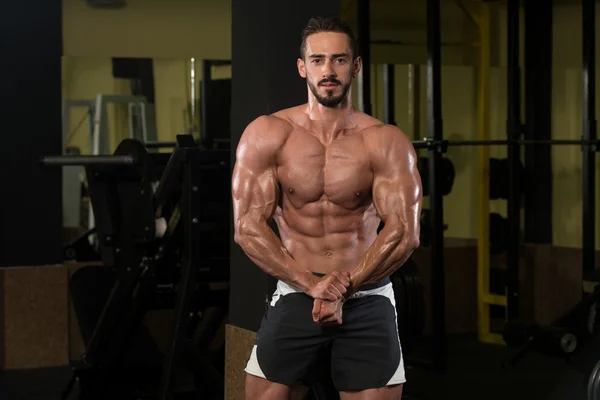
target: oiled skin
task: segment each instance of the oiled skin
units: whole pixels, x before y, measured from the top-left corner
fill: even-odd
[[[234,215],[236,222],[236,239],[257,265],[278,278],[306,290],[311,280],[304,272],[329,273],[333,271],[347,271],[354,274],[353,285],[362,284],[382,278],[392,272],[385,259],[398,267],[411,255],[404,247],[412,249],[418,245],[418,239],[421,191],[414,150],[406,136],[395,127],[386,125],[364,113],[354,110],[350,126],[335,132],[327,131],[323,124],[309,119],[303,105],[258,118],[248,127],[238,147],[238,156],[233,178]],[[377,274],[359,275],[356,270],[363,261],[369,263],[368,250],[378,238],[377,229],[383,217],[386,225],[379,238],[383,243],[370,259],[379,259],[382,268]],[[269,218],[275,218],[282,240],[265,233]],[[398,250],[404,253],[401,257],[388,257]]]
[[[301,267],[318,272],[329,273],[335,270],[351,271],[357,265],[360,258],[375,239],[379,220],[372,202],[371,190],[373,177],[364,141],[377,122],[362,114],[356,127],[332,135],[333,141],[321,137],[301,111],[297,109],[278,113],[282,127],[288,134],[280,149],[276,171],[281,190],[280,201],[275,213],[275,220],[280,230],[283,243],[294,259],[298,260]]]
[[[298,288],[314,299],[313,320],[322,325],[341,324],[344,301],[366,283],[373,282],[388,276],[405,262],[419,244],[419,219],[421,210],[422,190],[415,152],[411,142],[397,127],[387,125],[353,108],[351,104],[351,83],[360,70],[361,57],[353,57],[346,34],[334,32],[320,32],[307,37],[305,55],[296,62],[300,76],[306,79],[308,88],[308,103],[257,118],[245,130],[238,145],[232,180],[235,240],[256,265],[272,276]],[[246,399],[301,399],[307,388],[290,387],[246,374]],[[341,399],[398,400],[402,395],[402,384],[353,392],[340,392]],[[278,224],[281,240],[267,224],[271,218]],[[381,220],[386,224],[378,235],[376,233]],[[335,98],[343,100],[330,104],[324,104]],[[318,279],[312,272],[327,274]]]

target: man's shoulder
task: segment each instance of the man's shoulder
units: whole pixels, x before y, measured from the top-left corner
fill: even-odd
[[[280,116],[269,114],[265,114],[257,117],[249,123],[242,135],[238,144],[236,152],[238,159],[244,156],[249,157],[264,157],[269,158],[278,153],[285,144],[293,129],[291,123]]]
[[[407,135],[398,127],[394,125],[384,123],[370,116],[369,124],[363,129],[363,136],[366,141],[371,141],[381,146],[382,142],[402,144],[412,144]]]
[[[273,114],[265,114],[257,117],[249,124],[247,130],[264,132],[284,128],[286,128],[288,124],[285,119]]]
[[[402,164],[402,160],[413,159],[415,156],[415,151],[412,143],[409,137],[397,126],[380,122],[365,130],[363,134],[363,142],[373,165],[377,165],[380,170],[385,170],[386,168],[396,166]]]
[[[265,114],[257,117],[247,126],[243,136],[253,140],[262,140],[266,139],[271,140],[275,140],[279,139],[284,140],[289,134],[292,128],[290,122],[280,116],[272,114]]]

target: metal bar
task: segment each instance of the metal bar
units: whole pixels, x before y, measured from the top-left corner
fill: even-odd
[[[510,143],[507,150],[509,170],[509,192],[507,202],[507,215],[509,223],[508,232],[507,267],[507,319],[513,319],[518,317],[519,284],[519,262],[521,207],[519,164],[520,166],[520,148],[518,144]],[[508,43],[507,96],[507,138],[512,141],[520,138],[521,130],[521,118],[520,114],[521,104],[520,71],[520,0],[508,0],[508,14],[507,23]]]
[[[431,278],[434,339],[433,337],[434,365],[441,370],[446,368],[445,321],[445,287],[444,254],[443,201],[439,183],[441,154],[435,149],[429,149],[429,183],[431,219],[429,230],[431,234],[430,267],[432,271]],[[428,113],[428,137],[434,140],[441,141],[443,137],[441,98],[441,31],[440,0],[427,0],[427,75]]]
[[[155,217],[158,218],[162,216],[162,208],[171,197],[175,188],[177,187],[181,180],[182,166],[187,155],[185,149],[176,149],[171,155],[163,172],[160,180],[154,194],[154,201]]]
[[[102,165],[113,166],[122,165],[137,165],[137,160],[134,156],[128,155],[79,155],[77,156],[43,156],[40,161],[43,165],[50,166],[71,166]]]
[[[514,144],[520,146],[540,146],[571,145],[590,146],[597,151],[600,147],[600,142],[597,140],[572,140],[567,139],[563,140],[450,140],[452,141],[444,140],[440,141],[430,140],[416,140],[412,141],[415,148],[447,147],[462,146],[501,146]]]
[[[489,148],[482,145],[479,149],[479,179],[478,208],[479,212],[478,221],[478,279],[477,283],[478,293],[478,336],[480,341],[484,341],[490,335],[489,305],[485,303],[485,297],[489,291],[490,246],[489,215],[490,211],[489,198],[489,187],[490,183],[489,170]],[[479,54],[479,75],[478,110],[479,138],[481,142],[489,141],[490,91],[491,86],[490,75],[491,40],[490,35],[490,17],[489,4],[481,2],[481,14],[479,18],[479,26],[481,46]]]
[[[370,45],[370,0],[357,0],[357,6],[358,26],[357,28],[359,53],[362,59],[361,78],[359,86],[359,94],[363,108],[362,111],[369,115],[372,115],[372,107],[370,99],[371,95],[371,68]]]
[[[525,138],[532,140],[552,140],[552,91],[553,5],[551,0],[541,3],[535,0],[525,0],[524,5],[524,61],[524,92],[526,121],[525,122]],[[523,177],[524,197],[524,229],[523,242],[527,243],[546,244],[552,244],[552,149],[548,146],[527,146],[524,151],[524,161],[525,167]]]
[[[193,134],[197,125],[197,121],[196,96],[196,61],[194,57],[191,57],[190,60],[189,80],[190,88],[190,119],[191,133]]]
[[[488,292],[482,297],[482,302],[489,305],[493,305],[506,306],[507,304],[507,300],[506,296],[502,295],[492,294]],[[488,335],[489,333],[489,329],[487,333]]]
[[[384,95],[384,123],[394,125],[396,125],[395,116],[395,69],[393,64],[384,64],[383,67]]]
[[[156,148],[172,148],[176,146],[178,144],[174,141],[150,141],[144,143],[144,146],[149,149]]]
[[[177,303],[175,309],[175,325],[173,330],[172,341],[165,358],[163,372],[159,387],[159,399],[164,400],[172,398],[173,380],[177,371],[176,366],[181,359],[187,337],[186,333],[192,311],[192,302],[193,294],[201,261],[201,251],[198,244],[202,239],[200,229],[201,225],[199,220],[200,212],[200,193],[198,189],[200,184],[200,175],[199,171],[200,161],[199,149],[186,150],[188,154],[183,174],[183,191],[181,201],[181,218],[183,222],[184,239],[183,250],[183,264],[180,281],[178,283]]]
[[[208,104],[210,89],[212,78],[211,72],[212,64],[211,60],[204,59],[202,62],[201,95],[200,101],[201,103],[201,112],[200,119],[201,117],[200,143],[204,145],[209,137],[208,118]],[[198,121],[194,121],[195,124]]]
[[[417,64],[409,64],[408,69],[408,89],[409,93],[408,112],[410,131],[410,137],[413,139],[421,136],[420,133],[420,66]]]
[[[583,55],[583,140],[593,141],[597,140],[595,109],[596,72],[595,47],[595,39],[596,29],[595,25],[596,7],[594,0],[582,0]],[[583,276],[591,276],[595,270],[595,226],[596,222],[595,197],[596,182],[595,159],[595,149],[586,144],[583,149],[582,166],[582,201],[583,205],[582,226],[582,259]]]

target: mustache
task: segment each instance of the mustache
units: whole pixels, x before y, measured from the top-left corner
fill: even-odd
[[[333,83],[339,85],[341,85],[341,82],[333,78],[326,78],[328,79],[324,79],[318,82],[319,87],[320,86],[326,83]]]

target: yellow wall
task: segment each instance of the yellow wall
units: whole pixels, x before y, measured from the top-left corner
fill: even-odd
[[[553,62],[555,66],[553,77],[553,136],[558,139],[580,139],[582,132],[582,49],[581,6],[562,6],[554,14],[556,29],[554,33],[554,51]],[[581,226],[582,214],[582,201],[581,192],[582,184],[582,153],[578,147],[563,148],[555,147],[552,154],[553,158],[554,187],[553,198],[555,208],[553,216],[554,234],[554,242],[571,247],[580,247],[582,238]],[[597,182],[589,184],[596,184],[596,209],[600,210],[600,164],[597,160],[596,165]],[[600,248],[600,232],[599,225],[596,221],[596,248]],[[600,105],[596,102],[596,116],[600,115]],[[596,24],[600,21],[600,12],[596,12]],[[596,44],[600,38],[600,33],[596,30]],[[596,93],[598,93],[600,86],[596,84]]]
[[[191,1],[185,0],[128,0],[127,8],[112,10],[92,9],[80,0],[64,0],[64,28],[65,60],[64,87],[65,98],[90,98],[99,93],[124,93],[128,88],[110,76],[110,56],[154,57],[156,84],[157,127],[159,140],[171,140],[186,128],[183,113],[188,104],[189,90],[187,75],[189,58],[231,59],[231,3],[220,0]],[[475,138],[477,134],[477,94],[476,47],[455,45],[462,41],[469,43],[478,41],[473,23],[460,11],[445,5],[442,14],[443,41],[454,43],[442,49],[442,85],[444,132],[447,138]],[[579,138],[581,131],[581,35],[579,6],[557,6],[554,17],[553,138]],[[401,46],[375,45],[371,48],[373,64],[396,63],[396,120],[401,128],[408,132],[408,107],[407,63],[426,63],[425,39],[425,26],[422,21],[397,23],[390,18],[406,18],[407,10],[401,1],[373,1],[372,38],[402,40],[409,43]],[[554,245],[578,247],[581,243],[581,153],[577,147],[557,147],[553,150],[554,176],[553,205]],[[444,199],[445,221],[449,226],[446,237],[476,238],[477,148],[455,149],[448,152],[458,170],[453,192]],[[491,138],[504,138],[506,114],[506,33],[505,29],[506,13],[501,3],[495,3],[493,31],[496,35],[493,51],[491,129]],[[375,116],[382,117],[383,80],[380,67],[373,65],[372,100]],[[427,134],[426,72],[422,68],[421,81],[421,138]],[[352,0],[344,0],[347,20],[353,21]],[[492,146],[491,155],[497,157],[505,156],[505,149]],[[504,201],[492,203],[492,210],[505,213]],[[87,139],[76,134],[72,141],[85,148]],[[424,18],[423,9],[419,9],[414,17]],[[201,72],[199,64],[196,69],[198,82]],[[222,77],[230,76],[230,71],[224,70]],[[600,248],[600,229],[597,242]]]
[[[231,59],[231,5],[229,1],[213,0],[194,1],[180,0],[127,0],[127,7],[116,9],[103,9],[91,8],[82,0],[63,0],[63,38],[64,44],[63,99],[92,99],[99,94],[130,94],[127,81],[111,78],[111,57],[148,57],[154,59],[157,140],[174,140],[175,135],[182,133],[188,128],[185,113],[189,106],[189,58],[196,57],[196,87],[198,91],[201,73],[200,59]],[[108,111],[111,146],[113,150],[126,133],[127,112],[124,106],[111,106]],[[72,113],[69,145],[79,146],[84,154],[88,152],[87,124],[78,126],[83,110],[77,110]],[[230,76],[230,68],[216,68],[213,75],[216,79]]]
[[[63,57],[62,68],[62,79],[63,99],[74,100],[94,100],[98,94],[130,94],[129,81],[112,78],[112,66],[110,58],[100,57]],[[70,115],[70,126],[67,145],[80,147],[82,154],[90,154],[90,140],[86,108],[71,108]],[[122,105],[109,104],[107,108],[108,120],[108,129],[112,148],[124,137],[127,131],[127,107]]]
[[[176,135],[187,132],[191,129],[194,134],[198,133],[198,126],[190,127],[189,116],[191,102],[190,81],[191,61],[187,59],[155,59],[153,63],[154,67],[155,81],[157,133],[158,140],[165,141],[173,141]],[[202,65],[200,59],[195,58],[195,102],[195,112],[196,116],[193,120],[200,121],[200,91],[199,81],[201,83]],[[225,79],[231,77],[231,66],[226,66],[212,67],[211,74],[212,79]]]
[[[155,78],[155,101],[156,113],[157,135],[158,140],[170,141],[175,139],[175,135],[183,133],[190,129],[188,112],[190,101],[189,85],[190,75],[190,61],[185,59],[155,59],[153,63]]]
[[[77,0],[63,0],[63,22],[64,52],[66,56],[103,57],[144,57],[174,59],[196,57],[223,59],[231,59],[231,2],[222,0],[203,0],[199,1],[181,0],[127,0],[127,6],[119,9],[99,9],[89,7],[85,1]]]

